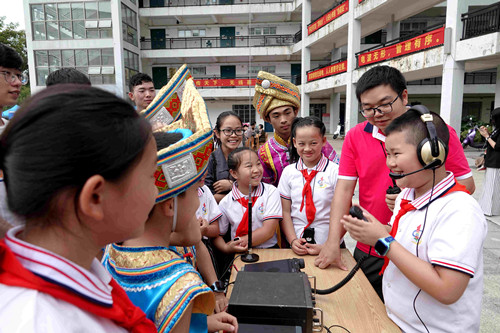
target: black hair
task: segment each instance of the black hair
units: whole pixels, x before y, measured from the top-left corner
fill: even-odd
[[[259,126],[259,128],[263,129],[265,127],[261,124],[257,125]]]
[[[223,122],[227,117],[232,116],[236,117],[240,122],[242,125],[242,121],[239,115],[233,111],[225,111],[221,113],[220,113],[217,118],[214,130],[220,135]],[[214,140],[220,147],[221,143],[221,142],[219,138],[214,134]]]
[[[420,112],[410,109],[394,120],[388,125],[385,131],[385,135],[388,136],[394,132],[405,132],[406,142],[417,147],[421,141],[428,137],[428,130],[426,124],[422,121]],[[433,117],[433,123],[436,129],[437,137],[442,140],[445,145],[448,146],[449,138],[450,134],[449,133],[448,127],[442,118],[437,114],[431,111],[430,113]]]
[[[491,124],[496,127],[494,128],[499,128],[500,126],[500,106],[499,108],[495,108],[491,113]]]
[[[256,121],[251,121],[250,125],[253,126],[251,125],[256,125]]]
[[[91,85],[89,78],[84,74],[76,69],[72,68],[62,68],[49,74],[46,80],[46,85],[47,87],[52,85],[70,83]]]
[[[245,147],[239,147],[237,148],[229,154],[227,163],[228,165],[228,169],[231,170],[236,171],[239,167],[241,163],[241,158],[242,154],[240,153],[248,151],[252,153],[257,154],[256,152],[249,147],[243,146]]]
[[[20,55],[12,48],[11,47],[4,44],[0,43],[0,66],[7,68],[11,68],[21,70],[22,64],[23,66],[23,61]]]
[[[8,206],[15,213],[29,220],[43,218],[42,224],[56,223],[59,208],[56,203],[63,191],[74,190],[75,210],[80,190],[88,179],[94,175],[100,175],[108,181],[114,182],[119,181],[139,162],[145,148],[151,138],[151,125],[139,115],[129,103],[111,93],[85,85],[66,84],[49,87],[27,100],[11,120],[0,138],[0,167],[4,172],[4,178],[7,191]]]
[[[175,143],[181,140],[183,136],[182,135],[181,133],[158,132],[154,132],[153,135],[156,141],[158,151],[162,149],[166,148]]]
[[[147,74],[143,73],[138,73],[134,75],[129,79],[129,91],[132,92],[133,92],[134,87],[140,85],[144,82],[153,82],[152,78]]]
[[[324,124],[318,117],[314,116],[303,117],[296,117],[292,123],[291,136],[290,163],[294,163],[298,161],[300,157],[295,146],[293,144],[293,140],[296,136],[296,132],[297,128],[305,127],[308,126],[312,126],[318,128],[322,137],[324,137],[326,132],[326,128]]]
[[[407,87],[405,78],[399,70],[393,67],[387,66],[377,66],[372,68],[363,74],[360,78],[357,83],[356,90],[356,95],[359,102],[361,102],[360,97],[364,92],[373,88],[377,87],[381,85],[388,85],[400,96]]]

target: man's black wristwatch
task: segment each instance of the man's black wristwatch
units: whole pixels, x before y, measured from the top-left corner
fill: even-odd
[[[212,290],[212,291],[220,293],[225,293],[226,289],[224,283],[222,281],[218,280],[219,281],[215,281],[210,287]]]

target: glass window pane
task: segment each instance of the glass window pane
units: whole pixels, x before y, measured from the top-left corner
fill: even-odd
[[[73,30],[74,38],[77,39],[84,39],[85,37],[85,21],[73,21]]]
[[[255,33],[256,35],[260,35],[261,33],[261,28],[255,28]]]
[[[44,66],[48,66],[48,58],[47,51],[35,51],[35,66],[37,67]]]
[[[31,11],[32,21],[44,21],[44,9],[43,5],[39,4],[41,5],[31,5]]]
[[[100,38],[112,38],[112,29],[110,28],[105,28],[103,29],[99,29],[100,33]]]
[[[77,65],[80,66],[88,66],[87,50],[75,50],[75,60]]]
[[[84,7],[83,3],[73,3],[72,5],[71,3],[72,13],[72,19],[75,20],[84,19]]]
[[[102,19],[111,18],[111,3],[109,2],[99,2],[99,18]]]
[[[37,23],[33,23],[33,34],[34,40],[45,40],[46,38],[45,23],[43,22],[35,22]]]
[[[98,18],[97,9],[97,3],[95,2],[86,2],[85,5],[85,18],[88,19],[96,19]]]
[[[71,11],[70,4],[68,3],[61,3],[63,4],[58,4],[58,10],[59,20],[64,20],[66,21],[71,20]]]
[[[192,30],[192,36],[194,37],[198,37],[199,35],[199,30],[195,29],[196,30]]]
[[[37,85],[40,86],[45,86],[46,82],[45,84],[46,77],[48,76],[48,68],[44,67],[46,68],[38,68],[36,69],[37,81]]]
[[[89,75],[89,78],[92,85],[97,85],[102,84],[102,80],[101,75]]]
[[[62,50],[62,66],[65,67],[74,67],[75,65],[75,59],[74,50]]]
[[[47,32],[47,36],[49,40],[59,39],[58,29],[58,25],[57,22],[46,22]]]
[[[114,64],[114,60],[113,49],[103,49],[102,52],[102,65],[105,66],[113,66]]]
[[[101,64],[100,50],[98,49],[90,49],[92,50],[88,50],[89,58],[89,66],[100,66]]]
[[[87,29],[86,32],[86,38],[91,39],[95,39],[99,38],[99,31],[96,29]]]
[[[264,35],[268,35],[269,33],[269,29],[270,28],[267,27],[263,28],[263,33]]]
[[[192,31],[190,30],[186,30],[185,32],[185,36],[188,37],[192,37]]]
[[[103,83],[104,84],[114,84],[115,82],[115,76],[113,75],[102,75]]]
[[[270,30],[270,34],[276,34],[276,29],[278,28],[274,27],[271,27]]]
[[[200,35],[201,37],[205,37],[205,31],[206,33],[205,29],[201,29],[203,30],[200,30]]]
[[[77,67],[76,69],[82,73],[86,75],[88,74],[88,67]]]
[[[60,67],[61,65],[61,60],[60,51],[58,50],[50,50],[48,55],[49,59],[48,58],[49,66],[54,67]]]
[[[61,39],[73,39],[72,30],[72,22],[70,21],[61,21],[63,22],[59,22],[60,36]]]
[[[45,4],[45,8],[46,20],[49,21],[56,21],[57,19],[57,9],[55,4]]]
[[[183,30],[179,30],[178,33],[178,37],[184,38],[185,36],[185,31]]]

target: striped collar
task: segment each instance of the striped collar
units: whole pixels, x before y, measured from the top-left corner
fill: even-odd
[[[236,180],[233,184],[232,191],[232,195],[233,201],[236,201],[241,198],[248,198],[248,195],[244,195],[238,188],[237,186],[237,182]],[[264,190],[264,186],[262,182],[260,182],[258,187],[252,189],[252,197],[259,197],[263,194]]]
[[[285,140],[275,133],[274,134],[274,139],[277,143],[279,145],[285,148],[287,148],[290,141],[290,138],[288,142],[285,141]]]
[[[203,195],[204,191],[202,187],[198,187],[198,197],[204,196]]]
[[[317,170],[319,172],[324,172],[328,166],[329,160],[322,154],[321,158],[314,168],[308,168],[313,170]],[[302,158],[300,158],[296,165],[297,170],[301,171],[305,169],[308,169],[307,167],[303,162]]]
[[[442,196],[448,192],[455,184],[455,178],[452,172],[448,172],[448,175],[431,189],[423,195],[416,199],[414,199],[415,192],[414,188],[408,188],[404,189],[402,195],[402,199],[409,200],[412,205],[417,209],[421,209],[427,206],[429,203],[434,201]],[[431,190],[432,192],[432,199],[431,196]]]
[[[72,292],[92,301],[98,304],[109,306],[113,304],[111,293],[112,288],[109,284],[111,281],[111,277],[104,267],[100,263],[97,259],[94,259],[91,265],[90,271],[54,253],[42,248],[23,241],[16,237],[24,228],[21,226],[10,229],[5,236],[5,242],[15,256],[23,266],[25,268],[46,281],[65,287]]]
[[[372,137],[380,141],[385,142],[386,137],[379,128],[373,125],[367,121],[366,125],[365,126],[364,131],[368,133],[371,133]]]

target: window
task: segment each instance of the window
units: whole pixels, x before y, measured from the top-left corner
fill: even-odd
[[[276,73],[276,66],[274,65],[266,65],[260,66],[262,65],[258,65],[256,66],[251,66],[250,69],[249,73],[252,74],[257,75],[260,70],[265,71],[273,74]]]
[[[189,69],[191,73],[194,77],[197,77],[206,75],[206,67],[202,66],[196,66],[194,67],[189,67]]]
[[[44,86],[47,75],[61,68],[75,68],[88,76],[92,84],[115,84],[113,48],[108,49],[83,49],[75,50],[71,49],[59,50],[39,50],[35,51],[35,64],[37,81],[37,85]]]
[[[241,119],[244,123],[249,123],[253,121],[255,121],[255,116],[256,112],[254,107],[251,105],[246,104],[244,105],[234,105],[232,106],[232,110],[237,114],[238,114]]]
[[[31,5],[31,15],[33,35],[33,40],[61,40],[93,38],[112,38],[111,19],[111,5],[110,1],[91,2],[59,3],[36,4]]]
[[[131,9],[127,6],[122,3],[121,5],[122,15],[122,28],[123,40],[135,46],[138,46],[137,18],[137,14]]]
[[[315,116],[322,120],[322,116],[325,112],[326,114],[326,104],[310,104],[310,114],[311,116]]]
[[[125,81],[128,83],[131,77],[139,72],[139,55],[133,52],[124,49],[124,57],[125,77]]]
[[[196,37],[205,37],[206,35],[206,30],[204,29],[179,29],[178,32],[178,36],[179,38]]]
[[[275,26],[273,27],[255,27],[250,29],[250,35],[275,35],[276,33],[277,28]]]

